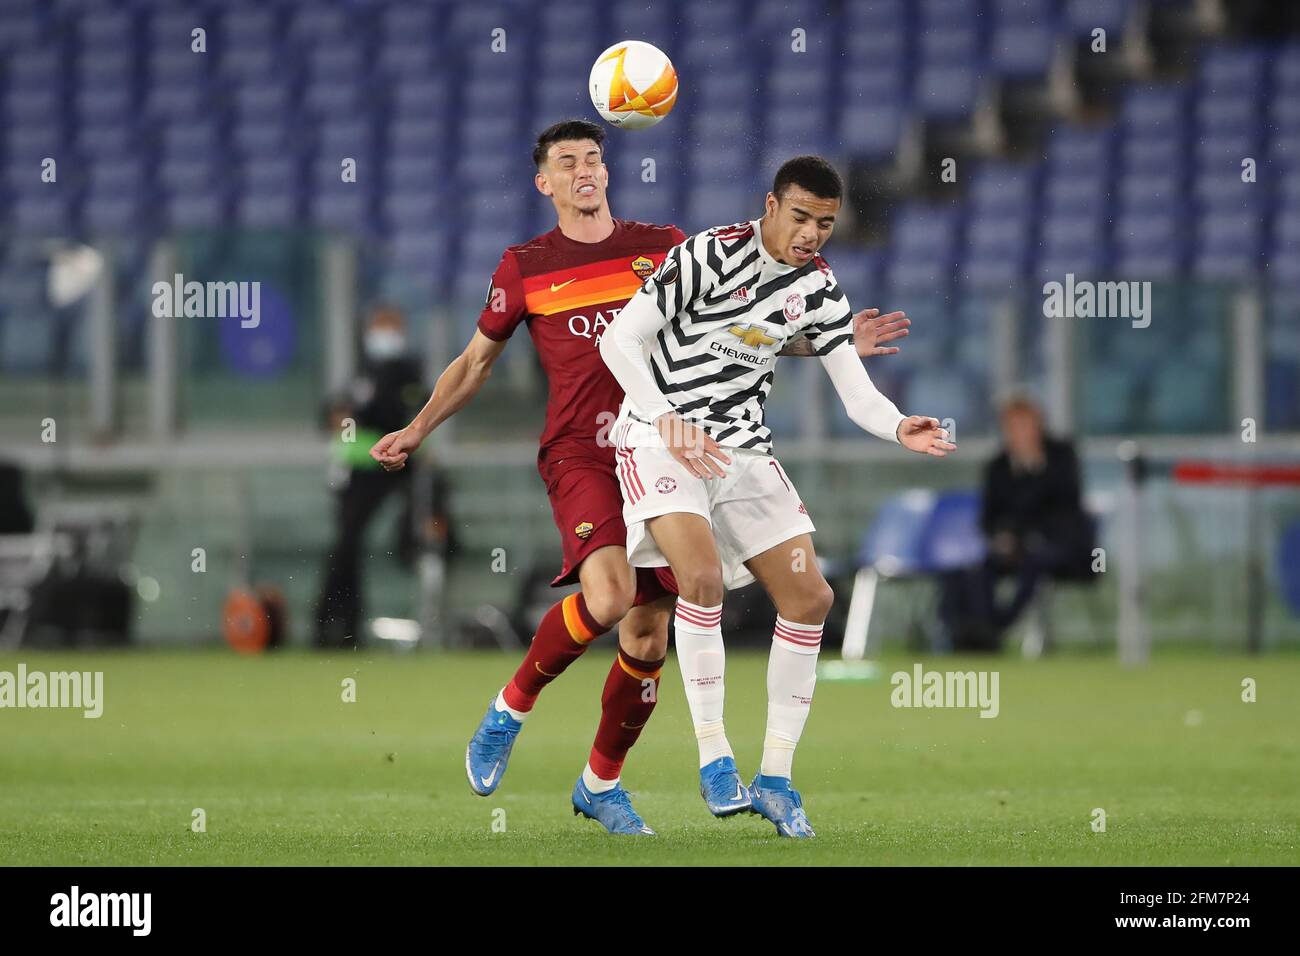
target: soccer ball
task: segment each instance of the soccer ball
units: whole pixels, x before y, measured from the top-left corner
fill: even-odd
[[[675,104],[678,88],[677,74],[669,58],[655,46],[642,41],[627,40],[612,45],[598,57],[590,72],[589,89],[593,104],[602,117],[612,125],[625,129],[643,129],[655,125],[669,113]]]

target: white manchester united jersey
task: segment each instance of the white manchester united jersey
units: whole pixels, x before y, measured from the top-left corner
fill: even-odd
[[[667,322],[649,346],[647,359],[659,390],[681,417],[700,426],[723,446],[771,452],[771,433],[764,423],[763,407],[770,391],[779,350],[802,333],[820,357],[839,347],[853,347],[851,308],[825,260],[818,255],[799,268],[774,260],[763,248],[758,220],[700,232],[671,250],[658,271],[649,277],[627,306],[630,310],[640,297],[648,297]],[[636,423],[648,424],[650,418],[628,398],[621,408],[622,434],[654,431],[636,428]]]

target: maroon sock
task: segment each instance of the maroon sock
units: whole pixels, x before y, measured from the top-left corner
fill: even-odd
[[[583,594],[579,592],[566,597],[551,607],[543,618],[521,665],[502,693],[510,709],[524,712],[530,711],[542,689],[584,653],[590,642],[610,629],[595,620],[588,611]]]
[[[656,705],[659,679],[665,660],[643,661],[632,657],[620,649],[606,681],[602,698],[602,714],[589,760],[592,771],[602,780],[613,780],[619,777],[627,753],[636,742]]]

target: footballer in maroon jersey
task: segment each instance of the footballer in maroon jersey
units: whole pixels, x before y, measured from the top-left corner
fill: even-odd
[[[607,203],[608,172],[603,160],[604,128],[588,121],[572,120],[549,127],[539,137],[533,153],[536,189],[554,201],[558,228],[523,244],[507,249],[495,273],[474,338],[441,375],[427,404],[406,428],[383,437],[370,452],[387,470],[399,470],[423,439],[476,395],[518,324],[525,321],[548,376],[549,398],[538,464],[563,542],[565,562],[555,584],[579,581],[582,589],[556,603],[545,615],[515,676],[492,700],[466,751],[466,771],[472,791],[485,797],[500,785],[515,740],[542,689],[580,655],[594,638],[619,625],[619,649],[603,690],[601,718],[588,762],[572,793],[573,812],[595,819],[613,833],[650,834],[619,781],[623,761],[654,708],[667,646],[667,629],[676,601],[672,578],[634,572],[626,560],[626,533],[609,432],[623,395],[597,350],[602,331],[684,234],[674,226],[655,226],[613,219]],[[878,344],[907,334],[907,320],[900,312],[881,317],[871,309],[855,316],[855,339],[860,354],[890,354],[898,349]],[[788,354],[813,354],[797,344]]]
[[[588,243],[569,238],[559,227],[528,242],[507,249],[497,269],[477,328],[493,341],[504,341],[525,321],[546,374],[549,390],[546,418],[538,460],[539,472],[547,487],[563,542],[564,566],[554,585],[573,583],[585,558],[605,546],[624,546],[626,536],[616,484],[611,484],[615,462],[612,441],[606,439],[623,392],[598,356],[601,335],[645,278],[658,268],[668,251],[686,238],[676,226],[657,226],[614,219],[612,232],[602,242]],[[663,594],[650,575],[633,603],[638,605]]]

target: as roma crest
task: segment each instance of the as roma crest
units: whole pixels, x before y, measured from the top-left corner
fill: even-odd
[[[653,262],[650,258],[643,256],[639,256],[631,262],[631,269],[639,278],[644,279],[650,276],[655,271],[655,266]]]

